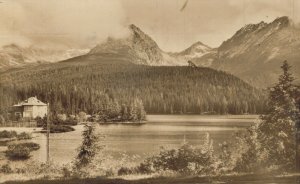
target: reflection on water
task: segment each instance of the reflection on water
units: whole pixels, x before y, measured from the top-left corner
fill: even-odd
[[[121,152],[125,152],[130,155],[140,155],[140,161],[147,156],[153,154],[159,150],[161,146],[168,147],[175,147],[181,144],[184,138],[188,142],[195,145],[202,143],[206,132],[210,133],[211,137],[214,141],[215,150],[218,150],[218,144],[225,141],[231,141],[234,133],[241,131],[246,127],[250,126],[258,116],[205,116],[183,115],[149,115],[147,124],[137,126],[131,125],[101,125],[97,127],[98,134],[99,133],[106,136],[101,142],[106,146],[106,153],[116,157]],[[54,134],[50,134],[50,155],[52,160],[59,163],[66,163],[72,161],[76,154],[76,149],[81,145],[81,133],[83,129],[83,125],[78,125],[73,132]],[[33,152],[33,159],[41,161],[45,161],[46,157],[46,134],[34,133],[35,138],[31,141],[41,144],[40,150]]]

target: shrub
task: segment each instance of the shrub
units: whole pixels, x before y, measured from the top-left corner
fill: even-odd
[[[30,152],[36,150],[38,150],[40,148],[39,144],[31,142],[25,142],[23,143],[16,143],[8,145],[8,150],[6,151],[6,155],[11,159],[28,159],[30,156]]]
[[[17,139],[20,140],[31,139],[32,138],[31,134],[24,132],[21,133],[17,135]]]
[[[63,122],[67,120],[67,118],[66,114],[58,114],[57,117],[59,120]]]
[[[154,172],[153,164],[152,164],[150,159],[146,159],[145,161],[138,166],[136,168],[137,173],[145,174],[149,174]]]
[[[237,154],[237,149],[234,143],[224,141],[226,142],[222,142],[224,143],[219,144],[220,150],[220,152],[218,156],[219,163],[218,168],[221,174],[229,173],[233,171],[234,167],[236,167],[236,158],[235,154]]]
[[[78,124],[78,121],[75,117],[71,117],[70,115],[70,117],[66,119],[66,120],[63,124],[67,125],[74,126]]]
[[[2,165],[0,169],[0,173],[3,173],[8,174],[13,172],[13,171],[9,164],[8,163],[3,165]]]
[[[73,174],[71,169],[69,167],[65,166],[63,166],[62,169],[63,177],[66,178],[70,178],[72,175]]]
[[[67,125],[51,125],[50,128],[50,133],[60,133],[73,131],[76,130],[72,127]],[[45,130],[47,130],[47,127],[42,128]]]
[[[8,145],[8,150],[6,151],[6,155],[11,159],[28,159],[30,156],[30,149],[28,147],[15,145],[10,145],[9,147]]]
[[[124,175],[128,175],[136,173],[136,171],[132,168],[122,167],[118,170],[118,174],[119,176]]]
[[[17,132],[15,131],[11,131],[3,130],[5,131],[1,131],[0,134],[0,138],[16,138],[17,136]]]
[[[39,117],[35,117],[37,118],[35,119],[37,123],[38,128],[39,127],[43,127],[46,126],[47,122],[47,117],[45,116],[42,118],[38,116]]]
[[[34,151],[39,149],[40,147],[40,145],[36,143],[30,142],[25,142],[23,143],[18,143],[19,146],[23,146],[28,148],[31,150],[29,151]]]
[[[208,133],[204,144],[198,147],[193,146],[186,143],[176,149],[162,149],[159,154],[154,156],[147,159],[141,164],[136,168],[137,172],[142,173],[156,172],[165,171],[172,171],[177,172],[183,174],[203,174],[207,175],[214,174],[216,170],[216,159],[213,154],[213,150],[212,143],[209,138]],[[124,173],[129,172],[129,170],[124,169],[119,172]]]
[[[94,115],[90,116],[87,120],[87,121],[92,122],[98,122],[99,120],[99,115]]]
[[[60,116],[58,115],[53,115],[55,116],[51,116],[50,120],[52,125],[63,125],[64,123],[64,121],[58,117]],[[47,120],[45,125],[46,127],[47,124]]]
[[[65,125],[74,126],[78,124],[78,120],[74,117],[76,116],[71,115],[68,117],[67,118],[65,114],[58,114],[58,115],[51,118],[51,124],[54,125]],[[45,125],[46,127],[46,124]]]
[[[86,113],[82,111],[80,113],[79,111],[78,118],[80,122],[85,122],[87,119]]]
[[[29,139],[33,138],[31,136],[31,134],[24,132],[23,132],[19,134],[18,135],[16,131],[11,131],[3,130],[5,131],[1,131],[0,134],[0,139],[16,139],[20,140]]]

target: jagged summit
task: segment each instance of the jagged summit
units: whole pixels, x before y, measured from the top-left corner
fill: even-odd
[[[269,24],[279,24],[283,26],[288,26],[292,24],[290,23],[294,22],[287,16],[284,16],[276,18],[272,23]]]
[[[116,53],[126,55],[126,57],[130,57],[132,62],[138,64],[156,64],[162,60],[162,56],[159,48],[155,42],[139,28],[133,24],[129,25],[129,27],[131,33],[128,37],[124,38],[108,38],[106,42],[99,44],[90,51],[90,54]]]
[[[141,29],[134,24],[131,24],[127,27],[130,27],[128,28],[134,32],[145,34]]]
[[[299,59],[300,57],[300,31],[292,25],[292,21],[286,16],[282,16],[269,23],[261,22],[257,24],[250,24],[245,26],[238,31],[230,38],[221,44],[221,45],[217,50],[216,58],[215,56],[212,67],[229,72],[242,78],[256,85],[259,83],[260,87],[266,84],[262,79],[271,83],[275,81],[275,76],[279,75],[278,70],[283,60],[288,60],[290,64],[292,64],[297,72],[298,74],[300,67]]]
[[[259,30],[266,27],[268,24],[262,21],[263,22],[261,22],[257,24],[248,24],[246,25],[236,32],[236,35],[240,35],[244,33],[253,32],[251,31]]]
[[[131,33],[127,38],[109,38],[106,42],[99,44],[91,50],[89,54],[117,53],[121,53],[132,59],[130,61],[136,64],[155,65],[176,65],[180,64],[176,58],[172,58],[169,54],[161,50],[157,44],[150,36],[143,32],[140,28],[133,24],[128,26]]]
[[[248,24],[243,27],[235,33],[235,36],[238,36],[246,33],[250,33],[254,31],[258,31],[262,29],[264,29],[270,27],[275,27],[277,29],[281,28],[288,27],[291,25],[292,25],[292,20],[288,18],[290,17],[284,16],[276,18],[274,21],[273,21],[269,23],[262,21],[260,23],[254,24]]]

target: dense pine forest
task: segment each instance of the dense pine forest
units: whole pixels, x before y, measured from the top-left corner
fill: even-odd
[[[51,110],[60,113],[76,114],[81,111],[94,114],[107,99],[117,102],[120,107],[123,104],[129,104],[137,99],[141,100],[147,113],[173,114],[177,113],[192,114],[228,114],[259,113],[264,111],[265,94],[260,90],[256,89],[233,75],[207,68],[194,68],[186,66],[154,66],[134,65],[127,61],[131,58],[125,58],[121,55],[101,54],[103,55],[92,55],[82,56],[54,64],[48,64],[16,69],[0,73],[0,110],[3,111],[8,107],[17,102],[25,99],[31,96],[36,96],[41,100],[45,102],[49,102],[52,107]]]

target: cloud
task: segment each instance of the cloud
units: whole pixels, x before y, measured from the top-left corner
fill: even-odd
[[[43,45],[53,47],[64,46],[71,47],[91,47],[97,43],[101,42],[109,36],[116,37],[123,37],[129,34],[128,32],[127,25],[133,23],[140,27],[156,41],[161,48],[167,51],[178,51],[186,48],[196,41],[201,41],[213,47],[217,47],[225,40],[229,38],[239,29],[246,24],[253,23],[259,23],[260,21],[271,22],[276,18],[282,16],[290,16],[298,25],[300,21],[300,1],[296,0],[189,0],[187,5],[183,11],[179,11],[187,0],[71,0],[4,0],[0,5],[0,45],[8,44],[12,42],[24,45]]]
[[[119,1],[113,0],[57,0],[11,0],[0,3],[0,41],[2,45],[12,42],[17,42],[24,45],[35,44],[43,44],[45,45],[58,44],[70,46],[70,45],[85,46],[90,46],[105,39],[109,36],[114,37],[120,37],[125,36],[128,32],[127,25],[124,24],[125,17],[122,5]]]

